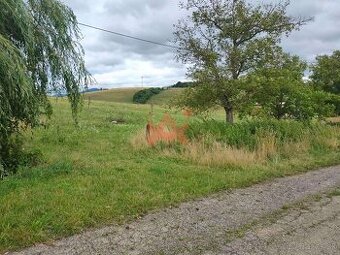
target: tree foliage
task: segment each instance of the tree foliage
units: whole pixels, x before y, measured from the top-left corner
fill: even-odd
[[[171,86],[168,87],[171,88],[186,88],[191,86],[194,84],[191,82],[184,82],[178,81],[177,83]]]
[[[315,117],[323,117],[331,114],[334,107],[326,102],[331,97],[328,93],[315,89],[303,80],[304,73],[308,65],[297,57],[279,51],[275,56],[275,60],[273,60],[271,66],[267,66],[254,72],[247,77],[247,83],[251,84],[248,96],[252,96],[253,107],[249,108],[256,114],[273,117],[277,119],[289,118],[304,121],[310,120]]]
[[[340,116],[340,56],[340,51],[334,51],[332,55],[324,55],[316,57],[316,63],[312,65],[311,70],[312,72],[311,79],[315,87],[319,88],[327,92],[331,93],[335,95],[330,101],[336,105],[336,111]]]
[[[19,130],[19,127],[28,126],[33,126],[38,123],[38,119],[41,114],[51,114],[51,107],[48,101],[47,94],[48,90],[66,89],[74,115],[76,115],[80,98],[80,85],[88,84],[89,76],[83,60],[84,51],[79,43],[81,37],[76,18],[71,9],[57,0],[0,0],[0,123],[0,162],[6,170],[9,153],[11,149],[10,137]]]
[[[188,106],[194,107],[202,103],[206,106],[202,109],[218,104],[225,108],[227,121],[233,122],[233,111],[246,97],[242,86],[242,82],[238,82],[239,78],[271,61],[282,36],[287,35],[292,31],[298,29],[311,19],[296,18],[288,16],[286,12],[289,1],[281,2],[277,4],[263,4],[257,5],[251,4],[244,0],[188,0],[182,7],[192,12],[188,19],[180,21],[176,26],[175,39],[180,48],[177,54],[178,59],[190,65],[189,74],[197,83],[195,87],[188,90]]]

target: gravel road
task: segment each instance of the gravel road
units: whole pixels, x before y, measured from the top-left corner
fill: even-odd
[[[340,255],[340,196],[331,197],[323,195],[320,200],[309,203],[304,203],[303,207],[299,206],[291,209],[287,211],[272,224],[261,226],[261,223],[252,230],[247,232],[243,238],[237,239],[232,242],[215,248],[209,252],[205,252],[205,255],[220,255],[224,254],[245,255],[336,255]]]
[[[321,200],[310,205],[310,209],[297,209],[287,210],[287,214],[271,225],[259,227],[248,231],[245,236],[230,242],[229,238],[230,232],[236,232],[247,224],[260,221],[268,215],[272,215],[283,207],[304,199],[311,195],[326,193],[340,186],[340,166],[327,168],[297,176],[289,177],[230,192],[222,192],[200,200],[184,203],[177,208],[172,208],[149,214],[141,219],[124,226],[112,225],[101,229],[90,231],[58,241],[50,245],[41,244],[10,255],[31,255],[42,254],[46,255],[105,254],[115,255],[164,254],[203,254],[207,255],[226,254],[340,254],[338,243],[340,243],[339,221],[340,202],[338,197],[329,198],[324,195]],[[325,240],[323,248],[321,240]]]

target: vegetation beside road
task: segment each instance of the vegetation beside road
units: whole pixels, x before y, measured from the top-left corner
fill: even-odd
[[[135,141],[140,133],[144,134],[145,125],[149,115],[150,107],[141,105],[112,103],[93,101],[89,107],[85,106],[79,117],[79,127],[74,126],[70,109],[65,99],[52,100],[55,113],[45,125],[25,134],[24,150],[42,152],[42,161],[33,167],[21,167],[16,175],[10,176],[1,182],[0,197],[0,212],[2,216],[0,223],[0,251],[12,250],[81,232],[87,228],[102,226],[106,224],[124,222],[140,216],[151,210],[168,206],[226,189],[239,188],[277,177],[294,174],[319,167],[340,163],[340,132],[339,127],[319,124],[304,125],[296,122],[274,121],[239,121],[233,126],[224,126],[223,115],[217,114],[214,121],[204,122],[197,117],[192,118],[188,134],[191,139],[189,145],[158,146],[154,148],[146,147]],[[165,109],[154,106],[154,117],[156,121],[161,119]],[[241,161],[229,163],[221,160],[227,155],[237,155]],[[202,147],[207,149],[207,157],[197,157],[186,150],[191,147],[196,149],[196,155],[201,156]],[[172,113],[181,124],[186,120],[180,113]],[[209,153],[209,147],[219,149],[213,153]],[[272,135],[260,141],[267,133]],[[116,119],[121,119],[125,121],[117,124]],[[256,159],[261,155],[260,161]]]
[[[176,27],[177,59],[188,65],[188,75],[193,82],[177,83],[168,90],[158,88],[113,90],[86,94],[82,112],[80,111],[82,86],[91,84],[92,79],[85,67],[84,52],[79,43],[82,38],[74,12],[58,0],[0,2],[0,12],[6,21],[0,31],[0,108],[0,252],[19,248],[80,232],[87,228],[128,221],[153,210],[226,189],[240,188],[277,177],[303,172],[313,168],[340,163],[340,128],[336,118],[339,114],[340,52],[335,50],[332,56],[317,56],[315,64],[309,67],[311,74],[308,82],[303,79],[308,67],[303,59],[285,52],[279,43],[282,37],[300,28],[312,19],[288,16],[289,1],[280,1],[276,4],[251,4],[244,0],[204,1],[189,0],[181,6],[192,12],[187,21],[180,21]],[[175,104],[185,115],[173,111],[174,121],[167,114],[160,124],[165,108],[137,105],[131,103],[168,103],[179,96]],[[69,104],[65,98],[51,100],[48,96],[51,90],[67,92]],[[179,88],[185,87],[184,94]]]

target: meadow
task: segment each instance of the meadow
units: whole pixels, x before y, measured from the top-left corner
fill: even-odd
[[[88,102],[95,101],[104,101],[108,102],[127,103],[132,103],[133,101],[133,95],[137,92],[141,90],[143,88],[123,88],[121,89],[113,89],[95,92],[87,93],[84,95],[84,99]]]
[[[150,149],[145,142],[145,126],[150,116],[150,106],[90,100],[90,105],[85,99],[83,108],[79,116],[79,126],[74,125],[68,102],[63,99],[52,99],[54,114],[50,120],[46,120],[44,125],[34,130],[27,130],[24,134],[25,150],[35,152],[42,157],[34,166],[21,167],[18,173],[0,182],[0,252],[19,249],[40,242],[46,242],[81,232],[89,228],[99,227],[108,224],[119,224],[138,218],[151,211],[170,206],[175,206],[182,202],[208,195],[223,190],[239,188],[276,178],[304,172],[316,168],[340,163],[340,126],[315,123],[308,124],[294,122],[258,121],[251,120],[239,121],[235,126],[226,126],[223,122],[223,116],[219,113],[204,121],[198,117],[191,117],[188,132],[189,144],[160,145]],[[156,105],[153,110],[152,118],[156,122],[160,120],[166,109]],[[171,115],[180,123],[186,123],[186,119],[180,112],[170,111]]]
[[[184,90],[183,88],[171,88],[161,92],[161,93],[152,97],[148,102],[148,104],[153,104],[157,105],[166,106],[172,103],[172,100],[176,98],[182,94]]]

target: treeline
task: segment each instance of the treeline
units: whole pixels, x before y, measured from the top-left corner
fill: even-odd
[[[190,87],[195,83],[191,82],[182,82],[180,81],[175,84],[167,87],[161,88],[155,88],[155,87],[144,89],[135,93],[133,97],[133,103],[138,104],[146,104],[152,97],[153,96],[159,94],[164,90],[166,89],[179,88],[186,88]]]
[[[135,93],[133,97],[133,103],[140,104],[146,104],[148,100],[150,100],[152,96],[159,94],[163,90],[165,90],[162,88],[146,88],[148,89],[144,89]]]
[[[192,82],[182,82],[180,81],[175,84],[167,88],[187,88],[193,86],[194,83]]]

